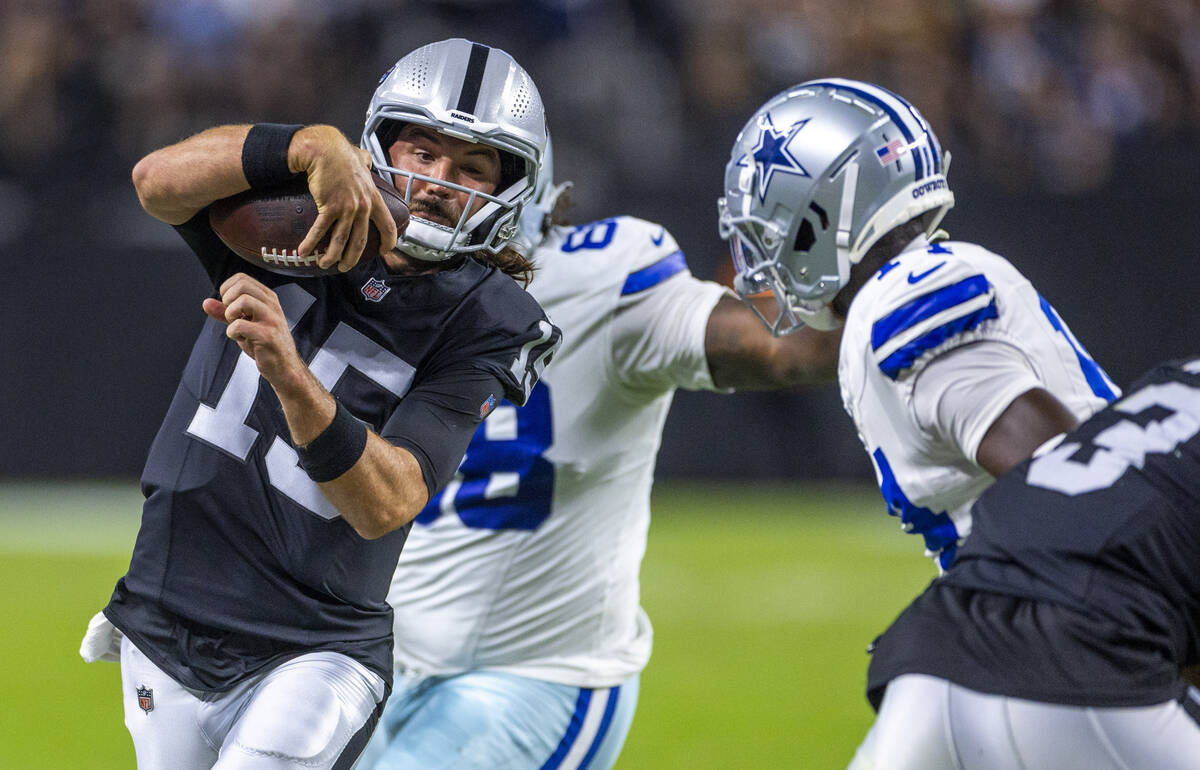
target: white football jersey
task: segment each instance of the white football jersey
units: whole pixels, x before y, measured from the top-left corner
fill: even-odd
[[[640,606],[638,575],[647,537],[651,483],[662,430],[675,388],[713,388],[704,351],[706,321],[725,288],[692,277],[676,242],[660,225],[620,216],[583,226],[554,228],[532,257],[537,269],[529,289],[563,333],[563,343],[522,409],[503,401],[480,426],[453,481],[420,513],[403,550],[388,599],[395,608],[395,655],[398,669],[419,674],[445,674],[483,667],[581,687],[615,687],[646,666],[651,650],[652,628]]]
[[[1051,392],[1082,421],[1120,395],[1119,389],[1086,352],[1054,309],[1009,262],[977,245],[960,242],[929,243],[921,237],[867,281],[851,303],[840,348],[838,374],[843,402],[872,461],[889,513],[900,517],[904,530],[924,536],[926,551],[943,569],[953,561],[957,546],[970,532],[970,505],[994,479],[975,462],[975,453],[988,428],[1017,396],[1037,386]]]

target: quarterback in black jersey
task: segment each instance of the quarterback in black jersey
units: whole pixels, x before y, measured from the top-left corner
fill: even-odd
[[[145,210],[175,227],[207,270],[217,293],[203,302],[206,320],[148,458],[142,480],[146,500],[131,565],[83,643],[85,658],[110,657],[119,642],[126,717],[141,768],[350,767],[368,738],[391,683],[391,611],[385,599],[411,520],[454,473],[478,424],[501,399],[523,403],[558,343],[559,332],[514,279],[529,267],[506,243],[534,186],[546,140],[544,114],[532,83],[525,83],[523,119],[491,120],[497,97],[511,79],[504,52],[477,46],[480,66],[450,83],[408,84],[458,94],[456,116],[405,112],[405,93],[372,108],[378,117],[372,135],[384,154],[373,163],[404,191],[413,219],[401,240],[370,175],[372,157],[330,126],[220,126],[150,154],[135,165],[133,181]],[[337,265],[339,273],[313,278],[288,277],[258,269],[227,250],[208,225],[208,205],[243,190],[276,184],[304,174],[321,214],[299,250],[307,255],[325,232],[332,236],[320,265]],[[369,220],[383,235],[380,255],[362,255]]]
[[[953,567],[929,586],[875,643],[868,675],[868,697],[879,713],[851,768],[1187,768],[1200,767],[1200,692],[1181,677],[1181,670],[1200,664],[1200,363],[1199,359],[1161,365],[1147,374],[1122,398],[997,481],[974,505],[975,528]]]

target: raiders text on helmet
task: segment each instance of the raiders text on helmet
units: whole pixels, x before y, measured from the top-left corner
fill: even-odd
[[[906,100],[878,86],[842,78],[808,81],[782,92],[759,109],[738,135],[725,171],[724,196],[718,201],[721,236],[730,242],[737,274],[734,287],[742,298],[771,290],[780,308],[775,321],[764,321],[774,334],[786,334],[804,323],[823,330],[837,327],[828,304],[848,280],[850,269],[888,231],[927,211],[936,211],[926,231],[932,233],[954,200],[944,175],[950,161],[923,117]]]

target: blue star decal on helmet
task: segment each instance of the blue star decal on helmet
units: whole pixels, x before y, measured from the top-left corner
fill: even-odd
[[[758,195],[760,202],[765,203],[766,193],[775,172],[794,174],[803,177],[811,176],[795,157],[788,151],[787,146],[795,136],[808,122],[807,118],[797,122],[784,131],[777,130],[772,123],[770,114],[766,114],[758,121],[761,131],[755,147],[739,161],[739,166],[747,166],[751,158],[757,171],[756,176],[759,182]]]

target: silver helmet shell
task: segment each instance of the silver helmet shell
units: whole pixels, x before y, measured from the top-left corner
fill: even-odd
[[[725,171],[724,195],[718,202],[720,235],[730,242],[736,272],[735,289],[743,299],[770,290],[778,303],[779,315],[771,322],[759,315],[775,335],[786,334],[804,324],[825,330],[838,327],[828,304],[849,279],[850,270],[883,235],[919,215],[934,210],[926,232],[931,233],[955,201],[945,176],[950,161],[922,115],[903,98],[879,86],[843,78],[808,81],[778,94],[759,109],[739,133]]]
[[[570,180],[555,185],[553,177],[553,144],[548,136],[534,192],[524,207],[520,219],[520,230],[511,242],[512,246],[527,256],[531,255],[544,238],[551,226],[551,220],[560,197],[574,186]]]
[[[500,251],[517,232],[522,208],[533,196],[547,142],[546,120],[542,99],[529,74],[505,51],[458,38],[429,44],[402,57],[383,77],[369,104],[361,145],[370,155],[375,168],[390,179],[409,202],[415,180],[434,183],[470,195],[459,222],[452,228],[414,216],[397,248],[421,260],[442,261],[457,254],[483,250],[493,253]],[[392,167],[385,138],[397,123],[417,123],[458,139],[497,147],[501,155],[501,183],[491,195],[456,184]],[[485,202],[478,212],[470,213],[479,199]]]

